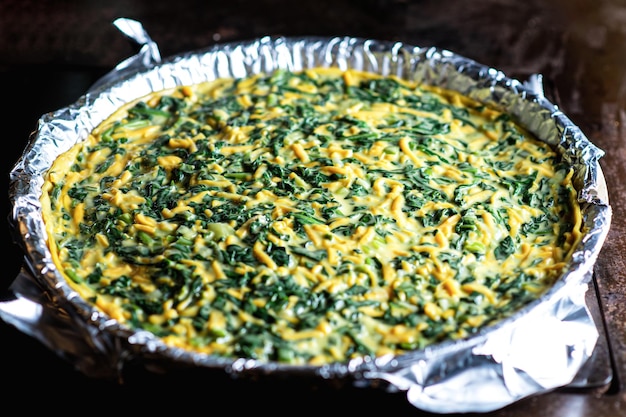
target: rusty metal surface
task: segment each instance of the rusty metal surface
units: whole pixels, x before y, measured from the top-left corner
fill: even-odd
[[[589,303],[606,336],[599,345],[593,368],[582,379],[581,386],[526,399],[489,415],[498,417],[537,416],[626,416],[626,393],[622,382],[626,375],[626,237],[626,191],[623,180],[626,175],[626,2],[618,0],[558,0],[546,1],[478,0],[471,2],[456,0],[373,0],[299,1],[276,0],[256,1],[133,1],[0,1],[0,69],[5,102],[12,104],[3,123],[6,147],[1,160],[7,187],[7,173],[20,154],[28,136],[40,115],[71,103],[101,75],[135,51],[110,23],[118,16],[141,20],[165,56],[222,42],[249,39],[265,35],[349,35],[441,47],[502,70],[509,76],[523,79],[534,73],[543,74],[547,93],[605,154],[601,161],[614,213],[611,229],[597,263]],[[96,396],[110,399],[137,399],[137,386],[157,394],[168,392],[168,401],[155,394],[141,401],[144,411],[173,407],[176,397],[214,406],[233,391],[241,391],[247,400],[236,405],[241,412],[266,411],[282,414],[295,411],[285,404],[314,412],[383,410],[398,415],[423,415],[398,395],[354,388],[310,387],[279,380],[269,384],[217,379],[200,383],[155,376],[147,380],[131,373],[126,384],[118,385],[88,379],[38,343],[2,322],[0,328],[2,376],[13,382],[0,390],[3,399],[30,390],[35,398],[55,399],[68,393],[57,386],[60,380],[70,385],[75,399]],[[2,288],[6,288],[21,268],[21,253],[10,247],[1,280]],[[8,201],[4,197],[0,211],[9,213]],[[5,244],[13,242],[5,225]]]

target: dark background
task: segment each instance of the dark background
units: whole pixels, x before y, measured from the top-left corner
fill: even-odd
[[[547,96],[561,108],[606,155],[601,160],[614,212],[612,227],[594,271],[601,313],[606,325],[614,375],[607,385],[593,391],[562,390],[518,402],[489,416],[626,416],[626,401],[621,379],[626,377],[626,293],[624,286],[625,216],[623,202],[626,197],[623,182],[626,159],[624,122],[626,103],[626,2],[615,0],[531,0],[521,1],[507,0],[326,0],[134,1],[20,1],[0,0],[0,87],[2,106],[0,125],[2,183],[0,215],[9,219],[10,209],[8,196],[9,172],[21,154],[41,115],[72,104],[101,76],[136,51],[131,43],[111,24],[116,17],[138,19],[157,44],[162,57],[230,41],[247,40],[268,35],[353,36],[444,48],[503,71],[509,76],[523,80],[532,74],[543,74]],[[186,413],[196,410],[211,413],[228,405],[241,412],[269,412],[275,414],[309,412],[384,412],[399,415],[426,415],[408,404],[402,394],[388,394],[375,389],[339,388],[291,381],[235,381],[219,376],[209,379],[182,375],[135,377],[121,384],[86,377],[39,342],[0,321],[0,403],[21,405],[25,409],[72,409],[75,401],[94,407],[83,411],[90,413],[103,407],[116,412],[123,409],[148,412],[179,409]],[[22,267],[23,252],[13,242],[8,221],[0,224],[5,243],[0,290],[7,289]],[[17,398],[20,393],[27,394],[28,402]]]

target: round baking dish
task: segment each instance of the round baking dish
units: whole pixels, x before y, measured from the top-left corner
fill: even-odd
[[[190,368],[222,371],[240,377],[302,377],[331,381],[341,380],[358,385],[381,385],[390,391],[406,391],[409,401],[418,408],[436,412],[490,411],[529,395],[568,384],[592,353],[598,333],[583,301],[594,264],[610,226],[611,210],[598,161],[603,155],[567,117],[533,85],[509,78],[503,73],[446,50],[352,37],[304,38],[267,37],[250,41],[217,45],[201,50],[180,54],[158,62],[114,72],[72,105],[43,116],[27,147],[11,173],[12,226],[17,240],[26,253],[27,273],[41,290],[50,320],[38,320],[33,326],[62,326],[73,333],[74,340],[87,346],[82,355],[69,355],[87,375],[118,377],[128,362],[140,363],[147,369],[162,371]],[[298,366],[259,362],[245,358],[233,359],[217,358],[167,346],[150,332],[128,329],[96,309],[72,290],[55,266],[48,249],[39,200],[44,175],[56,157],[87,136],[90,131],[122,105],[151,92],[223,77],[241,77],[277,69],[298,70],[320,66],[334,66],[396,76],[456,91],[471,98],[509,113],[520,125],[557,149],[575,169],[574,181],[583,213],[585,233],[566,272],[549,291],[508,318],[465,339],[445,342],[403,355],[355,359],[348,363],[319,366]],[[70,350],[64,343],[50,344],[61,353]]]

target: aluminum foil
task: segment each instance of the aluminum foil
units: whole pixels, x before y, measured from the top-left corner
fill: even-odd
[[[357,386],[376,387],[392,392],[406,392],[407,400],[418,409],[434,413],[485,412],[496,410],[528,396],[544,393],[569,384],[593,353],[599,334],[584,300],[594,264],[608,232],[612,214],[599,162],[604,152],[592,144],[575,124],[542,94],[540,75],[523,82],[508,77],[502,72],[446,50],[353,37],[265,37],[244,42],[220,44],[161,60],[157,47],[138,21],[119,19],[113,24],[141,47],[139,53],[119,64],[74,104],[42,116],[23,153],[10,174],[12,211],[9,220],[16,241],[25,252],[25,264],[10,288],[15,297],[0,302],[0,318],[41,341],[90,377],[119,380],[128,362],[140,362],[147,372],[184,368],[220,370],[238,376],[300,375],[325,380],[342,380]],[[496,325],[487,328],[468,339],[446,342],[398,356],[356,359],[347,364],[320,366],[294,366],[243,359],[219,359],[166,346],[149,332],[129,330],[84,302],[66,283],[50,258],[39,200],[44,174],[56,157],[87,136],[91,130],[124,103],[157,90],[224,77],[243,77],[280,68],[295,70],[318,66],[336,66],[343,69],[351,68],[400,77],[454,90],[512,114],[522,126],[560,150],[575,170],[575,181],[584,215],[585,233],[565,274],[545,295]]]

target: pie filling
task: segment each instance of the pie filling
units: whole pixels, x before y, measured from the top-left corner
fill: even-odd
[[[544,293],[561,276],[581,236],[582,216],[571,180],[573,171],[550,146],[521,129],[510,116],[450,91],[377,74],[331,68],[316,68],[299,72],[284,70],[237,79],[221,79],[154,93],[119,109],[72,149],[59,156],[46,175],[41,201],[53,260],[74,290],[104,313],[128,327],[150,331],[168,345],[228,358],[250,358],[266,362],[320,365],[370,355],[400,354],[446,340],[464,338],[506,317]]]

